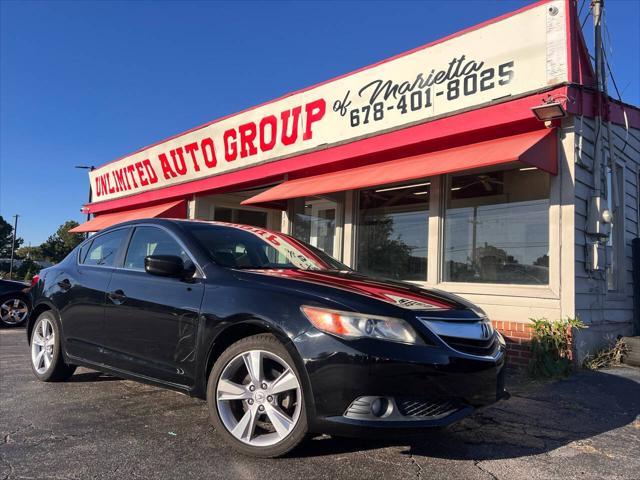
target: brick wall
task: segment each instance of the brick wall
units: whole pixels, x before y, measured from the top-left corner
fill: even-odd
[[[525,368],[529,363],[531,356],[530,344],[532,336],[532,329],[530,324],[519,322],[492,320],[493,325],[504,337],[507,344],[507,362],[509,366],[519,368]]]

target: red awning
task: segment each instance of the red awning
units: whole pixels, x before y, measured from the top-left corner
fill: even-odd
[[[70,230],[71,232],[78,233],[99,231],[112,225],[130,220],[149,218],[186,218],[186,207],[184,199],[178,201],[156,205],[143,208],[99,215],[88,221]]]
[[[555,175],[558,167],[556,141],[556,131],[552,129],[545,129],[429,153],[320,175],[287,181],[246,200],[241,204],[256,204],[376,186],[398,182],[414,180],[431,176],[518,161],[541,169]]]

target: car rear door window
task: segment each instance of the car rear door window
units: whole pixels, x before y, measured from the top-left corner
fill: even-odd
[[[92,240],[89,240],[80,248],[78,256],[78,262],[82,264],[84,262],[88,252],[92,244]]]
[[[80,261],[83,265],[104,266],[110,267],[114,266],[121,244],[128,230],[126,229],[119,229],[99,236],[94,239],[83,258],[83,252],[81,251]]]
[[[174,238],[170,234],[159,228],[142,226],[144,227],[137,227],[133,235],[127,251],[124,264],[124,268],[138,270],[144,270],[144,260],[146,256],[155,255],[167,255],[178,256],[187,264],[190,260],[189,256]]]

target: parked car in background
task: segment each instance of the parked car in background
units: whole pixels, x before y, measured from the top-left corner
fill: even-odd
[[[79,365],[177,390],[206,400],[216,431],[240,452],[263,457],[281,456],[295,447],[309,432],[350,435],[424,432],[425,428],[450,424],[504,397],[505,344],[481,310],[453,295],[404,283],[373,279],[357,273],[316,248],[287,235],[244,225],[164,219],[136,220],[108,228],[84,241],[63,262],[42,271],[34,290],[34,312],[28,328],[33,373],[42,381],[65,381]]]
[[[29,294],[30,284],[17,281],[0,279],[0,325],[7,327],[13,327],[23,325],[26,321],[29,315],[31,303]]]

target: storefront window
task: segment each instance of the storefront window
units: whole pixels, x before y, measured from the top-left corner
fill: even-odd
[[[451,178],[447,199],[444,240],[444,277],[445,281],[460,282],[515,284],[549,284],[549,175],[531,166],[518,169],[471,175],[456,175]]]
[[[239,223],[258,227],[267,228],[268,218],[267,212],[258,211],[243,209],[239,209],[215,206],[213,216],[213,220],[217,221],[226,222]]]
[[[370,275],[405,280],[427,281],[427,254],[430,182],[424,181],[406,185],[362,190],[359,194],[359,207],[357,239],[357,271]]]
[[[293,236],[307,242],[335,258],[339,258],[340,254],[338,232],[340,207],[343,203],[343,194],[333,194],[326,197],[311,197],[294,200],[293,223]]]

